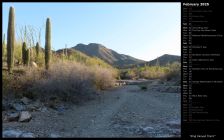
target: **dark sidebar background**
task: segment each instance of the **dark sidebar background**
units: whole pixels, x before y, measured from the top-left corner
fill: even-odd
[[[223,103],[222,95],[224,92],[223,87],[223,49],[224,45],[223,30],[224,23],[223,22],[223,6],[220,2],[214,0],[206,1],[200,1],[197,0],[193,1],[182,1],[181,13],[182,17],[182,37],[181,35],[182,41],[182,53],[182,109],[182,124],[182,138],[213,138],[222,137],[221,130],[223,130],[223,124],[222,126],[223,118],[223,107],[222,109]],[[194,5],[197,2],[199,6]]]

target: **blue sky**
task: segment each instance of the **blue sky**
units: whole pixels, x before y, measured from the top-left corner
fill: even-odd
[[[90,43],[99,43],[104,45],[108,48],[115,50],[119,53],[131,55],[131,56],[148,61],[164,54],[168,54],[181,55],[181,49],[180,38],[181,22],[180,3],[164,3],[158,2],[160,3],[3,3],[3,33],[7,34],[7,27],[9,7],[12,6],[15,8],[16,22],[16,30],[25,25],[30,25],[36,28],[42,28],[42,34],[41,45],[44,46],[45,26],[46,18],[50,16],[52,27],[52,45],[55,50],[65,47],[66,43],[68,47],[72,47],[79,43],[89,44]]]

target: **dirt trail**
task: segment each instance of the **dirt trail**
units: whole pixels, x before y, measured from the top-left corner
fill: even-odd
[[[158,86],[158,81],[156,80],[149,84],[148,85],[148,91],[143,91],[136,85],[128,85],[104,92],[95,100],[90,101],[80,105],[71,106],[69,109],[62,113],[58,113],[57,111],[50,110],[46,113],[38,112],[33,112],[33,119],[28,123],[23,123],[13,122],[3,123],[3,129],[10,128],[20,129],[33,132],[39,137],[47,137],[51,133],[57,134],[63,137],[165,137],[169,136],[171,137],[180,136],[180,93],[163,93],[150,90],[154,85]]]

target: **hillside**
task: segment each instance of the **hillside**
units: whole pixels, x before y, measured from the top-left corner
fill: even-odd
[[[138,59],[135,58],[127,55],[117,53],[117,52],[107,48],[104,46],[100,44],[95,43],[91,43],[87,45],[83,44],[78,44],[75,46],[71,48],[82,52],[88,55],[93,57],[97,57],[114,66],[123,67],[129,65],[144,63],[145,61]]]
[[[89,65],[98,65],[109,68],[112,68],[112,66],[101,59],[100,59],[96,57],[91,57],[77,50],[73,49],[67,49],[67,56],[69,60],[76,60],[78,62],[83,63]],[[59,55],[61,55],[63,52],[63,50],[65,54],[66,52],[66,50],[64,49],[60,49],[55,52]]]
[[[170,63],[170,64],[174,62],[180,62],[181,61],[181,57],[176,55],[165,54],[157,58],[146,63],[139,65],[141,66],[145,64],[150,65],[148,66],[153,66],[157,65],[164,66]]]

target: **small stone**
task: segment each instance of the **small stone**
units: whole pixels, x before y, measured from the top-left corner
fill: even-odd
[[[22,97],[24,98],[20,99],[21,102],[26,105],[29,103],[30,103],[30,99],[26,98],[28,97]]]
[[[155,129],[152,127],[146,127],[142,129],[144,130],[142,131],[146,132],[146,133],[151,131]]]
[[[42,106],[41,105],[40,101],[35,101],[33,104],[34,106],[38,108]]]
[[[22,111],[20,114],[19,118],[19,122],[29,122],[30,121],[32,117],[30,113],[27,111]]]
[[[30,104],[28,105],[27,106],[27,110],[30,111],[37,111],[38,109],[34,106],[32,105],[34,104]]]
[[[22,105],[18,103],[16,103],[12,105],[13,109],[15,109],[17,111],[24,111],[25,110],[25,106]]]
[[[41,105],[39,101],[37,101],[31,104],[28,104],[27,106],[27,110],[32,111],[40,111],[41,109],[40,110],[41,106]]]

